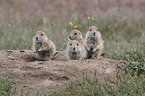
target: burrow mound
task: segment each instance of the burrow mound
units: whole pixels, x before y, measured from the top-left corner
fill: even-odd
[[[13,82],[13,87],[17,86],[17,95],[20,95],[21,91],[21,89],[23,89],[25,94],[29,89],[32,96],[36,94],[38,89],[41,92],[48,92],[51,90],[56,90],[60,88],[68,86],[67,85],[67,83],[72,82],[72,81],[78,84],[82,81],[83,77],[83,72],[87,75],[91,77],[93,77],[95,73],[95,70],[99,81],[102,82],[104,81],[104,77],[108,77],[112,80],[116,80],[116,74],[118,70],[118,69],[115,64],[121,65],[122,61],[113,60],[102,58],[98,60],[92,60],[88,59],[83,61],[73,60],[68,61],[64,55],[64,52],[60,51],[56,54],[53,60],[45,61],[37,61],[35,57],[35,55],[32,50],[1,50],[0,53],[1,58],[0,59],[0,74],[3,75],[8,76],[11,81]]]
[[[15,60],[19,61],[32,62],[38,61],[36,57],[37,57],[36,54],[37,53],[35,53],[31,50],[3,50],[0,52],[4,57],[4,58],[8,57],[9,60]],[[60,61],[67,61],[67,59],[64,55],[64,52],[62,51],[57,51],[53,59],[51,60]]]

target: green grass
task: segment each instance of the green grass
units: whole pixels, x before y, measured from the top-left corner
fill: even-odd
[[[90,77],[84,76],[82,83],[81,82],[80,86],[79,86],[73,83],[70,83],[68,87],[65,89],[61,89],[58,91],[49,93],[49,95],[47,96],[136,96],[140,95],[141,96],[145,95],[145,86],[143,86],[145,83],[145,81],[144,76],[138,76],[140,77],[135,76],[133,77],[129,74],[126,75],[122,77],[124,78],[122,78],[118,76],[116,82],[117,83],[112,83],[110,79],[105,79],[107,80],[103,83],[99,83],[97,77],[97,75],[96,77],[95,75],[93,79],[88,78]]]
[[[124,54],[124,63],[126,66],[125,70],[127,75],[127,73],[130,73],[133,75],[136,74],[138,75],[143,74],[145,77],[145,61],[144,54],[140,52],[136,51],[126,51]]]
[[[78,85],[73,82],[69,83],[67,87],[59,90],[47,93],[39,93],[39,90],[36,94],[36,96],[140,96],[138,95],[143,96],[145,95],[145,80],[143,75],[137,76],[137,74],[136,74],[133,76],[130,75],[132,74],[127,74],[122,77],[118,74],[116,76],[117,78],[115,82],[110,80],[109,78],[106,78],[104,82],[102,83],[98,82],[97,76],[95,74],[92,80],[90,77],[84,75],[82,82]],[[15,96],[15,90],[13,93],[11,90],[11,86],[10,81],[6,80],[1,80],[0,78],[0,85],[1,83],[0,90],[0,96]],[[21,92],[21,96],[24,96],[23,89]],[[29,96],[29,92],[30,92],[29,90],[26,94],[26,96]]]
[[[0,76],[0,96],[11,96],[16,93],[14,92],[17,90],[12,90],[12,86],[10,80],[9,82],[8,78],[3,77],[5,76]]]

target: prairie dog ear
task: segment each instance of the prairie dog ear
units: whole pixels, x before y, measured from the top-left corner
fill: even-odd
[[[68,40],[70,41],[71,40],[71,36],[68,36]]]
[[[33,41],[37,40],[36,39],[36,36],[33,36]]]

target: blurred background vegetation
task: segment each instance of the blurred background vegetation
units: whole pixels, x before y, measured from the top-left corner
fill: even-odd
[[[105,43],[104,53],[106,53],[106,57],[114,58],[114,56],[121,55],[126,51],[134,51],[138,50],[145,53],[145,36],[144,38],[145,30],[145,15],[144,11],[145,7],[145,0],[137,0],[139,1],[133,0],[0,0],[0,45],[0,49],[3,50],[11,49],[15,50],[22,49],[28,49],[28,50],[32,49],[32,38],[35,34],[36,31],[41,30],[45,32],[50,40],[51,40],[56,44],[57,50],[65,51],[67,40],[68,35],[72,29],[76,29],[80,30],[84,36],[90,26],[94,25],[97,26],[102,34],[102,37]]]

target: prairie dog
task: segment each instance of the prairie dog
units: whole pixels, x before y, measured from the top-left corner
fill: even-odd
[[[84,41],[82,35],[82,33],[78,30],[72,30],[70,33],[69,37],[67,38],[70,40],[76,40],[80,43],[84,45]]]
[[[91,26],[86,34],[85,41],[84,40],[85,46],[85,47],[87,50],[87,57],[90,58],[94,58],[99,59],[100,56],[103,49],[103,42],[101,36],[101,34],[96,26]]]
[[[52,58],[56,51],[56,48],[53,42],[47,38],[46,34],[44,33],[46,32],[38,31],[37,31],[35,36],[33,38],[33,47],[34,53],[37,53],[37,56],[39,60],[41,60],[52,59]]]
[[[70,40],[67,45],[67,47],[65,53],[66,56],[68,60],[78,60],[79,58],[79,60],[83,59],[87,57],[87,53],[86,50],[83,45],[76,40]]]

